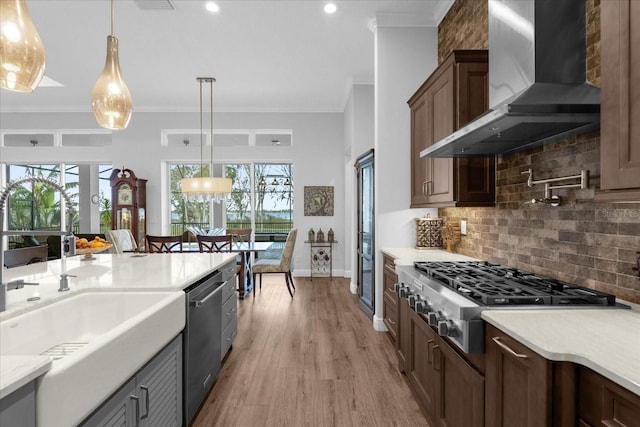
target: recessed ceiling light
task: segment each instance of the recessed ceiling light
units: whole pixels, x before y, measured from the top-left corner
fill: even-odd
[[[206,2],[205,3],[205,9],[210,12],[213,13],[218,13],[220,10],[220,8],[217,3],[216,3],[212,1],[208,1]]]
[[[325,13],[330,14],[332,14],[336,12],[337,11],[337,7],[336,4],[332,3],[327,3],[324,7],[324,9]]]

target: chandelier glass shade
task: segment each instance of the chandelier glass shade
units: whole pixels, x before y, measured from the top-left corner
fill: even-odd
[[[210,87],[210,143],[211,155],[209,169],[209,175],[213,175],[213,142],[214,138],[213,127],[213,84],[216,80],[211,77],[197,77],[200,87],[200,153],[201,159],[200,172],[200,176],[181,179],[180,183],[181,193],[189,200],[222,202],[226,197],[226,195],[231,193],[232,189],[232,180],[229,178],[225,178],[210,176],[204,176],[203,172],[204,170],[203,151],[204,141],[203,116],[203,83],[209,83]]]
[[[114,1],[112,0],[111,5],[111,33],[107,38],[107,50],[105,66],[93,89],[91,96],[93,113],[99,125],[104,128],[115,130],[121,130],[126,128],[130,120],[133,109],[133,104],[131,96],[127,86],[122,77],[119,63],[118,44],[118,40],[113,34]]]
[[[36,28],[29,14],[24,0],[1,0],[0,5],[0,87],[9,90],[30,93],[38,86],[45,74],[46,62],[45,50]]]

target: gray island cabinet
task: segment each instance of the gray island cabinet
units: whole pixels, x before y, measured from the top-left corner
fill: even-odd
[[[10,426],[35,427],[35,381],[31,381],[0,400],[0,426]]]
[[[131,378],[99,408],[80,425],[86,427],[125,426],[179,426],[182,422],[182,334],[180,334],[153,358],[150,362]]]

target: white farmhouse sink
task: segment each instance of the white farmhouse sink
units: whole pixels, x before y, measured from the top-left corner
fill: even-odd
[[[184,328],[185,320],[185,301],[184,292],[83,292],[4,321],[0,323],[0,355],[29,355],[46,354],[54,358],[52,367],[38,382],[36,394],[37,423],[42,426],[63,425],[76,425],[81,421]]]

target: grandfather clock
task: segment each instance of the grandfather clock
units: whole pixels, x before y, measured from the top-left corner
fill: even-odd
[[[144,249],[146,232],[146,179],[139,179],[132,170],[123,168],[122,170],[118,169],[114,169],[110,177],[110,183],[112,191],[112,214],[111,225],[112,229],[129,229],[132,233],[140,249]]]

